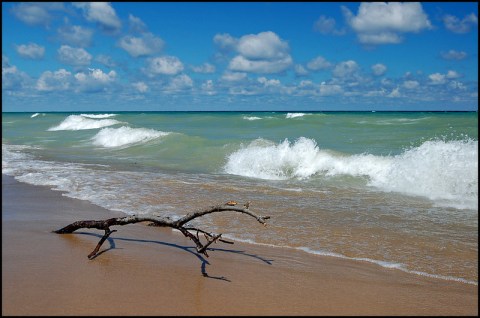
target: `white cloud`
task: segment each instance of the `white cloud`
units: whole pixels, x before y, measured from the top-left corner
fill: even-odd
[[[116,72],[112,70],[108,73],[104,73],[101,69],[91,69],[90,67],[88,73],[82,72],[76,73],[74,76],[77,82],[76,91],[81,92],[97,92],[104,91],[115,81],[116,77]]]
[[[182,74],[173,78],[169,84],[165,89],[166,91],[171,92],[176,92],[189,89],[193,87],[193,80],[188,76],[184,74]]]
[[[275,86],[280,86],[280,81],[276,79],[270,79],[270,80],[265,77],[261,77],[256,80],[264,86],[264,87]]]
[[[340,63],[335,66],[332,72],[333,76],[336,77],[342,78],[349,77],[353,75],[359,70],[359,66],[356,62],[352,60],[348,60]]]
[[[63,45],[58,49],[58,53],[60,61],[66,64],[77,66],[85,65],[89,65],[91,61],[92,57],[87,51],[82,48],[73,48],[67,45]]]
[[[95,61],[96,61],[110,68],[117,66],[116,64],[111,57],[103,54],[101,54],[95,57]]]
[[[449,88],[457,90],[466,91],[467,89],[467,87],[462,83],[458,81],[452,81],[448,84]]]
[[[235,49],[238,41],[230,35],[225,33],[226,34],[217,34],[215,35],[213,40],[214,42],[221,50],[226,51],[230,51]]]
[[[314,71],[324,70],[328,69],[332,67],[332,64],[326,60],[326,59],[321,56],[318,56],[307,63],[307,68]]]
[[[149,87],[142,81],[140,82],[132,83],[132,86],[136,89],[141,93],[144,93],[148,91]]]
[[[60,10],[65,9],[62,3],[49,2],[43,3],[38,2],[32,3],[24,2],[17,5],[12,8],[12,12],[16,18],[29,25],[39,25],[47,27],[50,23],[52,19],[52,16],[49,11]]]
[[[139,37],[135,37],[127,35],[123,37],[119,40],[118,45],[130,54],[131,56],[136,57],[151,55],[157,53],[161,51],[164,45],[164,41],[158,37],[155,36],[151,33],[144,33]]]
[[[391,93],[386,96],[392,98],[397,98],[402,96],[400,92],[400,90],[398,86],[397,88],[393,89]]]
[[[296,76],[304,76],[308,75],[308,71],[301,65],[300,64],[296,64],[294,68],[294,69]]]
[[[233,71],[247,72],[258,73],[277,73],[285,70],[292,64],[292,60],[290,56],[277,60],[250,60],[244,57],[245,56],[238,55],[231,60],[229,64],[229,69]]]
[[[334,18],[329,18],[323,15],[319,17],[319,18],[314,24],[314,30],[320,33],[325,34],[341,35],[345,34],[346,31],[344,29],[340,30],[336,29],[336,22]]]
[[[216,69],[215,66],[209,63],[205,63],[200,66],[192,66],[192,70],[197,73],[214,73]]]
[[[140,18],[136,17],[131,14],[129,14],[129,20],[130,30],[133,32],[141,33],[146,31],[147,29],[146,25],[145,24]]]
[[[450,70],[449,70],[445,76],[448,79],[455,79],[460,77],[460,73],[459,75],[456,71]]]
[[[343,90],[341,86],[335,84],[335,85],[323,83],[321,83],[319,87],[320,89],[320,95],[323,96],[328,96],[340,94],[344,91]]]
[[[18,70],[16,66],[12,66],[10,65],[6,56],[2,54],[2,90],[17,90],[27,85],[27,83],[30,79],[26,73]]]
[[[93,33],[93,30],[76,25],[71,26],[67,24],[66,26],[59,28],[57,32],[62,43],[65,43],[80,47],[87,47],[91,45]]]
[[[443,21],[446,28],[452,32],[457,33],[468,33],[471,29],[474,26],[478,24],[478,20],[477,16],[473,13],[472,13],[462,18],[464,19],[460,20],[456,17],[452,15],[446,15],[443,17]]]
[[[32,59],[41,59],[43,58],[45,53],[45,49],[44,47],[34,43],[31,43],[27,45],[24,44],[16,46],[16,50],[19,55],[25,58]]]
[[[442,52],[441,54],[442,58],[449,60],[462,60],[466,58],[467,57],[467,53],[463,51],[450,50],[447,52]]]
[[[414,89],[419,87],[419,82],[414,80],[408,80],[403,83],[403,87],[405,87],[407,89]]]
[[[243,80],[247,78],[247,74],[242,72],[234,72],[226,71],[222,76],[222,80],[228,81],[230,82]]]
[[[103,30],[108,31],[118,31],[121,27],[121,22],[117,16],[115,11],[111,5],[107,2],[72,2],[74,6],[82,9],[85,17],[88,21],[95,22],[99,24]]]
[[[379,63],[377,64],[376,64],[371,67],[372,71],[375,76],[380,76],[386,73],[387,67],[384,65]]]
[[[215,88],[212,80],[208,80],[201,84],[201,89],[203,93],[208,95],[212,95],[216,94]]]
[[[391,44],[400,43],[402,40],[401,34],[408,32],[419,32],[425,29],[432,29],[431,24],[420,3],[416,2],[405,2],[407,3],[394,2],[386,3],[382,2],[364,3],[360,4],[357,17],[347,8],[343,6],[341,7],[347,22],[350,26],[357,34],[359,41],[364,44]]]
[[[183,64],[177,57],[171,56],[164,56],[162,57],[158,57],[149,59],[148,63],[148,67],[146,70],[147,73],[153,75],[157,75],[161,74],[166,75],[175,75],[181,72],[184,68]]]
[[[446,82],[445,78],[445,74],[435,73],[430,75],[429,74],[430,84],[434,85],[438,85],[443,84]]]
[[[228,69],[232,71],[259,73],[276,73],[284,71],[292,65],[292,59],[289,53],[289,46],[287,42],[280,39],[278,35],[271,31],[261,32],[262,33],[243,35],[240,39],[236,39],[228,34],[217,34],[214,38],[214,42],[219,48],[225,52],[234,51],[239,54],[232,58],[229,63]]]
[[[255,34],[251,34],[243,36],[239,39],[237,46],[237,50],[244,58],[253,60],[264,59],[270,60],[283,59],[289,55],[288,53],[289,47],[287,42],[283,41],[273,32],[268,31]]]
[[[69,89],[71,84],[72,78],[71,76],[72,74],[64,69],[60,69],[54,72],[48,71],[44,72],[36,82],[36,89],[40,91],[58,91],[65,90]]]

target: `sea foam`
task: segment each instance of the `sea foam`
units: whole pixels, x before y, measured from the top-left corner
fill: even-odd
[[[168,132],[164,132],[151,129],[141,128],[132,128],[124,126],[118,128],[104,128],[99,131],[92,139],[94,145],[109,148],[130,146],[130,145],[147,142],[154,139],[165,136],[169,134]]]
[[[62,121],[59,125],[49,128],[48,131],[71,130],[77,130],[96,129],[122,123],[118,121],[113,119],[94,119],[97,118],[104,118],[102,117],[93,117],[91,118],[87,116],[101,116],[99,115],[70,115]]]
[[[269,180],[306,179],[315,175],[330,177],[342,175],[365,178],[368,185],[389,192],[398,192],[411,195],[427,197],[440,205],[458,208],[478,209],[478,141],[469,140],[459,141],[443,141],[439,140],[427,141],[418,147],[413,147],[396,156],[378,156],[370,154],[342,155],[328,150],[321,150],[313,139],[302,137],[292,143],[286,139],[278,144],[262,139],[257,139],[228,156],[224,169],[226,173]]]

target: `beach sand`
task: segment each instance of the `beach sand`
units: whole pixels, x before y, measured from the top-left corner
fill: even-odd
[[[58,235],[51,232],[77,220],[104,219],[122,215],[83,201],[62,196],[61,192],[17,182],[13,178],[2,174],[2,315],[446,315],[478,315],[478,286],[452,281],[447,281],[410,274],[369,263],[309,254],[298,250],[239,243],[232,245],[219,243],[213,245],[208,258],[196,254],[193,242],[168,228],[148,227],[142,224],[112,227],[118,230],[105,242],[96,258],[90,261],[87,257],[104,232],[96,230],[79,230],[73,234]],[[245,226],[262,226],[254,221]]]

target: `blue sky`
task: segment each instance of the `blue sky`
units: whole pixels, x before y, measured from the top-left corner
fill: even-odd
[[[478,4],[474,2],[375,3],[303,2],[190,3],[120,2],[68,3],[2,2],[2,111],[98,111],[243,110],[247,111],[354,110],[478,110]]]

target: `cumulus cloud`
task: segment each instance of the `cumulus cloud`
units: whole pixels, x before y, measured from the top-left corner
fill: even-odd
[[[92,57],[87,51],[82,48],[74,48],[67,45],[63,45],[57,50],[58,54],[59,60],[63,63],[75,66],[82,66],[91,64]]]
[[[336,29],[336,22],[334,18],[330,18],[323,15],[321,15],[318,20],[314,23],[314,30],[322,34],[326,34],[341,35],[345,34],[345,29]]]
[[[274,86],[280,86],[280,81],[277,79],[268,79],[265,77],[261,77],[256,80],[265,87]]]
[[[100,63],[110,68],[116,67],[117,65],[110,56],[104,55],[105,54],[101,54],[95,57],[95,61]]]
[[[443,74],[437,73],[433,73],[428,76],[430,80],[430,84],[434,85],[438,85],[443,84],[446,82],[446,76]]]
[[[67,26],[60,27],[57,31],[59,38],[62,43],[70,44],[79,47],[87,47],[91,45],[93,33],[93,30],[76,25],[65,25]]]
[[[409,89],[414,89],[418,88],[420,84],[419,83],[418,81],[412,80],[406,80],[405,82],[404,80],[403,86],[404,88]]]
[[[386,96],[392,98],[397,98],[402,96],[402,93],[401,95],[399,87],[395,88],[391,91],[391,93]]]
[[[448,60],[462,60],[466,58],[467,57],[467,53],[463,51],[450,50],[447,52],[443,52],[441,53],[441,57]]]
[[[375,76],[380,76],[386,73],[387,67],[384,65],[379,63],[377,64],[376,64],[371,67],[372,71]]]
[[[308,71],[301,65],[300,64],[296,64],[294,67],[295,75],[298,76],[304,76],[308,75]]]
[[[449,70],[445,76],[448,79],[455,79],[461,77],[460,74],[453,70]]]
[[[442,20],[443,20],[445,27],[450,31],[456,33],[469,33],[472,28],[473,27],[478,24],[478,20],[477,16],[473,13],[470,14],[466,16],[461,20],[456,17],[452,15],[445,15]]]
[[[404,2],[406,3],[394,2],[385,3],[383,2],[375,2],[371,3],[361,3],[356,16],[346,7],[342,5],[342,10],[346,20],[349,25],[357,34],[359,42],[363,44],[396,44],[403,41],[402,34],[409,32],[419,32],[425,29],[431,29],[432,26],[420,3],[416,2]]]
[[[251,34],[245,35],[238,39],[234,38],[228,34],[217,34],[214,38],[214,43],[224,52],[235,52],[238,54],[230,60],[228,69],[232,71],[258,73],[276,73],[284,71],[292,65],[292,59],[289,53],[289,46],[287,42],[279,38],[274,32],[268,31],[255,34]]]
[[[119,40],[118,45],[126,51],[133,57],[148,56],[157,53],[161,51],[164,45],[164,41],[158,37],[155,36],[151,33],[145,33],[138,37],[130,36],[128,35],[123,37]]]
[[[160,57],[152,58],[147,61],[148,66],[145,72],[150,75],[175,75],[183,71],[184,67],[183,63],[176,57],[172,56],[164,56]]]
[[[203,94],[210,95],[214,95],[217,93],[214,85],[213,80],[208,80],[201,84],[201,91]]]
[[[187,90],[193,87],[193,81],[188,75],[184,74],[181,74],[171,79],[170,83],[165,87],[165,91],[168,92],[176,92],[180,91]]]
[[[48,2],[43,3],[39,2],[32,3],[24,2],[16,5],[12,8],[12,12],[15,17],[26,24],[34,26],[37,25],[48,27],[48,26],[53,18],[50,11],[59,10],[64,10],[64,7],[62,3]]]
[[[143,93],[147,92],[149,88],[143,81],[139,81],[141,82],[132,83],[132,85],[138,92]]]
[[[197,73],[214,73],[216,69],[215,66],[209,63],[205,63],[199,66],[192,66],[192,70]]]
[[[2,55],[2,90],[10,90],[8,91],[18,90],[26,86],[26,85],[30,79],[26,73],[19,70],[14,66],[10,65],[8,59],[5,55]]]
[[[234,72],[226,71],[222,76],[221,78],[222,80],[231,82],[244,80],[245,79],[247,78],[247,74],[242,72]]]
[[[34,43],[30,43],[26,45],[24,44],[16,46],[16,50],[18,54],[24,58],[31,59],[41,59],[43,58],[45,53],[45,49],[44,47]]]
[[[75,74],[74,77],[76,80],[76,92],[99,92],[104,91],[115,81],[116,77],[116,72],[112,70],[108,73],[104,73],[101,69],[93,69],[89,68],[88,72],[80,72]]]
[[[276,73],[281,72],[287,69],[292,63],[292,58],[289,56],[281,59],[271,60],[252,60],[248,59],[241,55],[238,55],[231,60],[229,64],[229,69],[233,71],[247,72],[258,73]]]
[[[148,29],[147,28],[145,24],[140,18],[136,17],[131,14],[129,14],[129,24],[130,30],[131,32],[140,33],[144,32]]]
[[[318,56],[307,63],[307,69],[315,71],[324,70],[328,69],[332,67],[332,63],[328,62],[326,59],[321,56]]]
[[[337,64],[334,68],[332,72],[333,76],[339,78],[344,78],[349,77],[353,75],[359,70],[359,66],[356,62],[352,60],[348,60]]]
[[[71,4],[83,10],[84,17],[89,21],[98,23],[101,28],[105,31],[109,32],[113,32],[117,31],[121,28],[121,24],[120,20],[117,16],[115,11],[111,5],[107,2],[74,2]]]
[[[71,84],[72,78],[72,74],[64,69],[60,69],[54,72],[48,71],[44,72],[37,81],[35,86],[37,90],[42,91],[58,91],[65,90],[69,89]]]
[[[230,51],[235,50],[238,41],[230,35],[225,33],[223,34],[216,34],[214,37],[213,41],[220,50],[225,51]]]
[[[343,90],[341,86],[336,84],[327,84],[322,82],[319,87],[321,97],[322,96],[328,96],[340,94],[344,91]]]

